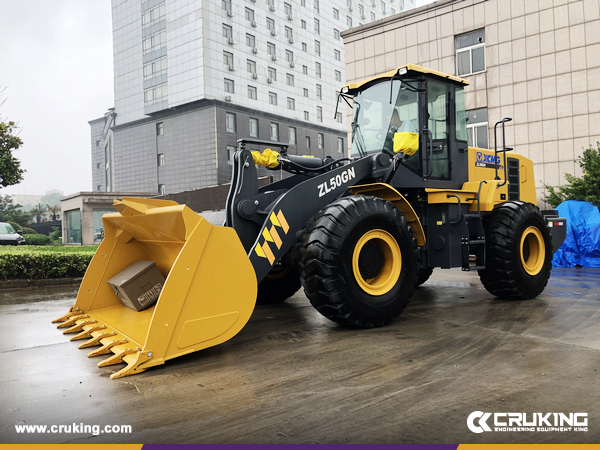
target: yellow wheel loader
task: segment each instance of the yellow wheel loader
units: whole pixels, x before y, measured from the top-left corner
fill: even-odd
[[[288,154],[288,144],[242,139],[234,156],[232,181],[226,204],[226,225],[214,226],[183,205],[167,201],[126,198],[114,204],[118,212],[103,216],[105,237],[92,260],[80,288],[75,305],[55,322],[76,340],[83,340],[79,348],[95,347],[87,356],[110,355],[97,365],[126,364],[110,378],[135,374],[179,356],[221,343],[235,336],[248,322],[256,303],[283,301],[303,286],[308,299],[322,315],[341,325],[365,328],[383,326],[398,316],[406,306],[416,286],[426,281],[434,268],[461,268],[466,271],[477,270],[484,287],[496,297],[520,300],[534,298],[544,290],[550,275],[552,254],[565,238],[565,220],[550,212],[545,215],[537,208],[532,161],[504,146],[505,119],[494,125],[495,150],[468,147],[464,89],[466,80],[413,65],[407,65],[371,79],[342,87],[338,97],[353,107],[351,156],[342,159],[306,157]],[[153,261],[166,280],[155,305],[140,311],[125,307],[108,281],[137,261]],[[259,189],[256,165],[287,172],[293,175]],[[247,150],[248,144],[270,148],[261,153]]]

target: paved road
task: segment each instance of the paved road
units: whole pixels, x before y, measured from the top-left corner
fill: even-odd
[[[0,291],[0,443],[314,443],[519,443],[594,443],[600,439],[600,269],[555,269],[547,290],[536,300],[513,302],[494,299],[480,285],[476,274],[438,270],[416,294],[402,317],[388,327],[370,330],[348,330],[339,327],[318,315],[301,292],[283,304],[258,307],[246,328],[236,337],[223,345],[176,359],[136,376],[112,380],[107,377],[121,366],[100,368],[49,322],[72,305],[76,292],[72,286]],[[467,429],[467,415],[476,410],[487,412],[589,412],[588,432],[488,432],[476,435]],[[131,424],[133,434],[16,434],[15,424],[74,424]]]

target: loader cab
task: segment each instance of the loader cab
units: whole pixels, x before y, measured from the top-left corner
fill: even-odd
[[[389,183],[396,187],[423,187],[459,189],[468,178],[468,151],[464,93],[465,80],[418,66],[408,65],[361,83],[352,84],[342,88],[342,95],[351,96],[353,101],[352,138],[351,153],[353,158],[376,153],[384,153],[395,159],[398,167],[390,175]],[[413,148],[405,151],[393,143],[399,133],[405,136],[413,136]]]

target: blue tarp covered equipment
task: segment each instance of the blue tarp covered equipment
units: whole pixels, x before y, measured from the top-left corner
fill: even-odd
[[[600,267],[600,210],[595,206],[587,202],[577,201],[567,201],[560,204],[557,208],[559,216],[567,219],[567,235],[565,240],[561,246],[554,254],[552,262],[554,267],[573,267],[577,265],[585,267]]]

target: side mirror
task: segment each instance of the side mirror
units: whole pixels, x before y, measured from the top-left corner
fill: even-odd
[[[22,235],[22,230],[16,230],[16,233],[20,235]]]

